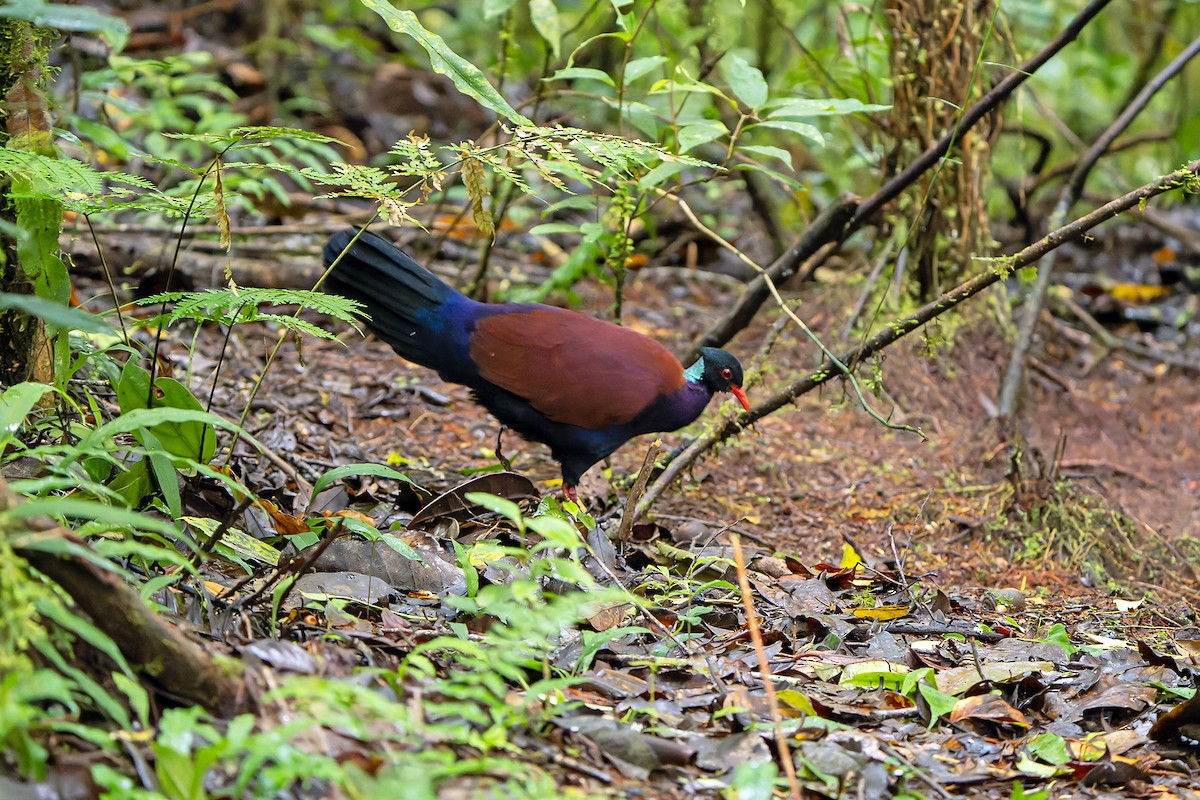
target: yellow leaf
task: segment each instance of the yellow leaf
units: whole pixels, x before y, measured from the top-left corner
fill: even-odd
[[[889,621],[907,616],[909,610],[907,605],[899,604],[894,604],[890,605],[884,605],[873,608],[857,608],[853,610],[852,614],[859,619],[869,619],[879,621]]]
[[[805,694],[793,689],[784,689],[777,692],[777,697],[780,702],[791,708],[799,711],[804,714],[817,715],[811,700]]]
[[[1109,294],[1116,300],[1123,303],[1138,305],[1147,303],[1153,300],[1170,294],[1172,290],[1168,287],[1128,283],[1117,283],[1109,288]]]

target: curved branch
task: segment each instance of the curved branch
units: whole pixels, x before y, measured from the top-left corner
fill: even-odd
[[[1115,199],[1092,212],[1058,229],[1011,257],[1004,259],[1002,265],[974,277],[919,309],[910,316],[892,323],[860,346],[839,357],[843,363],[858,363],[1009,275],[1013,270],[1028,266],[1063,244],[1118,214],[1172,189],[1196,183],[1200,170],[1200,159],[1185,167]],[[793,402],[799,397],[842,373],[828,362],[811,374],[792,383],[749,411],[724,420],[693,441],[667,466],[650,487],[634,511],[635,518],[645,514],[667,487],[712,447],[735,435],[758,420]]]

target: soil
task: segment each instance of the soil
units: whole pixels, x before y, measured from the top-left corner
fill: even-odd
[[[859,377],[879,376],[871,402],[885,418],[920,429],[926,436],[888,429],[862,411],[853,393],[839,383],[827,385],[721,447],[657,504],[651,515],[664,526],[697,521],[714,530],[729,527],[773,549],[797,555],[807,563],[838,563],[848,542],[868,561],[902,558],[910,571],[947,586],[1011,584],[1074,594],[1134,589],[1122,583],[1125,577],[1160,590],[1165,601],[1177,594],[1153,582],[1169,564],[1144,564],[1130,573],[1097,577],[1086,559],[1059,558],[1073,549],[1032,541],[1004,512],[1015,504],[1034,507],[1049,499],[1054,478],[1070,479],[1072,496],[1089,496],[1102,506],[1129,516],[1128,524],[1170,562],[1190,545],[1200,523],[1200,436],[1194,423],[1200,408],[1192,377],[1114,352],[1081,367],[1083,346],[1045,325],[1028,372],[1018,430],[1024,449],[1015,451],[1004,427],[990,416],[1010,348],[994,304],[981,303],[945,328],[918,332],[897,344]],[[347,331],[343,343],[306,343],[301,357],[288,343],[261,394],[258,434],[282,435],[272,410],[299,412],[287,427],[299,459],[317,469],[350,460],[400,462],[440,488],[449,488],[466,472],[491,467],[498,426],[462,387],[443,384],[431,370],[406,364],[379,341]],[[732,296],[734,285],[702,274],[660,271],[633,281],[625,292],[626,323],[682,352]],[[628,444],[611,458],[611,471],[593,467],[580,490],[594,511],[605,511],[641,464],[648,438]],[[807,340],[785,333],[762,363],[762,382],[747,387],[751,400],[817,364],[817,349]],[[265,336],[258,347],[252,338],[233,350],[217,400],[235,414],[273,338]],[[838,288],[810,285],[797,293],[805,319],[834,350],[846,299]],[[533,478],[543,492],[554,492],[558,471],[546,448],[508,433],[503,447],[517,470]],[[772,321],[766,317],[728,346],[748,364]],[[582,287],[582,310],[603,313],[610,289]],[[665,452],[687,439],[686,430],[664,436]],[[1012,483],[1014,453],[1021,463],[1021,483]]]

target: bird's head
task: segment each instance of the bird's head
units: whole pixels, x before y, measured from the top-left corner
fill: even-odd
[[[684,373],[689,381],[703,383],[711,392],[731,392],[746,411],[750,411],[750,405],[742,386],[744,375],[742,366],[736,357],[726,351],[714,348],[705,347],[700,349],[700,358]]]

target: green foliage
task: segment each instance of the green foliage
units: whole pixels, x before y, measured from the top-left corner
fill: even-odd
[[[460,91],[515,124],[526,126],[533,125],[530,120],[516,112],[488,81],[482,72],[473,64],[454,53],[445,43],[441,37],[426,30],[419,22],[414,12],[397,10],[391,4],[369,0],[362,0],[363,4],[380,15],[393,30],[407,35],[414,39],[427,53],[434,72],[449,76]]]
[[[906,697],[915,700],[919,695],[928,710],[927,719],[927,727],[931,729],[942,718],[948,715],[953,709],[957,702],[957,698],[938,689],[934,672],[929,668],[920,668],[906,674],[901,684],[900,691]]]
[[[91,559],[152,593],[193,573],[179,546],[197,548],[181,518],[180,477],[200,473],[242,497],[254,492],[211,464],[230,434],[256,444],[244,430],[208,413],[185,382],[151,375],[134,345],[102,321],[66,306],[69,284],[57,243],[63,209],[102,222],[132,214],[158,221],[209,217],[228,226],[230,209],[253,213],[264,198],[288,204],[293,191],[370,200],[392,224],[415,223],[413,208],[440,197],[463,199],[452,179],[461,176],[474,221],[489,238],[509,214],[542,215],[534,235],[565,237],[571,252],[542,286],[509,290],[514,299],[538,299],[598,276],[619,292],[638,246],[633,224],[656,204],[685,199],[707,225],[732,240],[743,228],[721,205],[750,178],[765,181],[791,227],[838,193],[873,189],[880,172],[877,115],[889,91],[880,12],[831,4],[648,0],[586,5],[552,0],[487,0],[478,13],[447,13],[444,3],[409,12],[370,0],[364,5],[415,46],[417,57],[503,121],[485,142],[435,143],[413,134],[370,163],[342,163],[335,139],[284,126],[250,127],[209,54],[197,52],[151,60],[119,56],[76,75],[79,93],[63,99],[62,158],[45,142],[0,149],[0,163],[17,216],[4,229],[37,287],[36,296],[0,296],[0,305],[42,318],[56,337],[55,380],[8,386],[0,396],[0,466],[22,458],[42,464],[38,476],[12,483],[25,502],[0,514],[0,739],[22,775],[44,775],[47,736],[61,730],[111,748],[97,718],[115,729],[150,728],[148,699],[109,640],[73,611],[12,551],[15,546]],[[157,722],[151,748],[162,797],[271,797],[335,785],[351,797],[432,797],[454,775],[498,776],[496,794],[538,797],[556,794],[552,777],[497,755],[512,747],[515,732],[537,727],[560,708],[561,692],[611,638],[646,632],[638,627],[585,633],[577,664],[554,663],[560,632],[584,620],[597,603],[631,599],[600,591],[571,554],[584,546],[579,530],[596,525],[585,513],[550,502],[532,517],[500,498],[470,497],[541,540],[531,549],[457,545],[470,590],[457,608],[488,627],[471,635],[463,624],[417,648],[384,687],[310,678],[288,681],[272,699],[292,704],[297,722],[260,732],[249,716],[222,725],[191,709],[168,709]],[[155,323],[255,324],[330,339],[326,331],[269,307],[292,304],[351,322],[355,305],[322,293],[230,288],[161,295],[143,302],[174,304]],[[1039,93],[1063,90],[1053,107],[1072,130],[1093,128],[1092,107],[1119,99],[1140,65],[1136,46],[1065,51]],[[1013,515],[1025,555],[1039,558],[1071,541],[1090,554],[1113,549],[1073,535],[1105,529],[1129,540],[1127,522],[1093,505],[1067,503],[1059,495]],[[320,76],[335,52],[376,67],[385,47],[352,25],[372,16],[346,1],[303,7],[298,34],[314,45],[309,75]],[[677,608],[681,636],[713,609],[711,599],[736,595],[725,559],[691,559],[685,572],[659,567],[645,588]],[[0,9],[0,16],[100,33],[119,47],[128,31],[120,21],[83,7],[19,0]],[[373,743],[382,765],[370,774],[310,746],[313,725]],[[1004,12],[1022,18],[1011,45],[1023,53],[1058,29],[1068,11],[1020,0]],[[938,691],[927,670],[864,677],[889,682],[928,706],[931,722],[947,713],[954,700]],[[73,664],[71,644],[82,639],[114,662],[113,688],[104,688]],[[739,767],[732,788],[741,797],[767,797],[778,776],[769,765]],[[95,775],[112,797],[146,797],[129,778],[101,765]],[[92,544],[25,531],[23,521],[50,515]],[[1178,161],[1178,143],[1115,160],[1111,176],[1126,176],[1135,159]],[[402,477],[370,465],[335,468],[315,482],[313,495],[350,473]],[[276,110],[286,118],[320,109],[299,89]],[[510,581],[486,584],[476,566],[499,559],[513,570]],[[1029,126],[1044,130],[1041,102],[1009,106]],[[1116,14],[1096,36],[1134,46]],[[1059,757],[1054,741],[1033,742],[1028,750],[1050,764]],[[1023,171],[1026,154],[1018,148],[1000,168]],[[547,577],[585,590],[546,594]],[[403,701],[416,692],[424,702],[419,719]],[[116,394],[120,416],[109,417],[108,391]],[[530,99],[515,108],[506,97]]]
[[[101,763],[93,768],[93,776],[111,800],[138,800],[167,797],[171,800],[206,800],[230,796],[258,800],[269,800],[298,791],[326,795],[331,787],[339,787],[348,798],[368,798],[389,796],[435,800],[439,785],[458,776],[473,775],[495,784],[491,796],[521,798],[559,796],[552,775],[516,760],[485,755],[478,756],[430,743],[421,730],[422,720],[412,717],[409,706],[391,699],[385,686],[314,677],[294,677],[284,682],[265,699],[293,708],[293,721],[257,731],[255,718],[245,714],[223,724],[208,719],[196,709],[169,709],[164,712],[151,746],[160,791],[152,793],[139,789],[129,777]],[[378,761],[369,775],[352,759],[343,759],[312,746],[313,738],[322,727],[356,739],[364,757]],[[459,735],[448,740],[447,745],[456,744],[465,726],[459,725]]]
[[[1068,655],[1074,654],[1079,648],[1072,643],[1068,632],[1063,624],[1059,623],[1054,623],[1046,632],[1041,641],[1058,645]]]
[[[1012,791],[1010,795],[1010,800],[1047,800],[1051,794],[1050,788],[1029,791],[1018,781],[1014,781]]]
[[[264,306],[294,305],[328,315],[341,322],[357,326],[356,312],[362,307],[358,302],[336,295],[312,291],[242,287],[231,287],[192,292],[170,292],[157,294],[137,301],[139,305],[150,306],[165,303],[174,304],[169,312],[154,322],[169,325],[185,320],[231,325],[249,323],[269,323],[297,334],[305,334],[328,340],[337,340],[335,335],[292,314],[287,315],[262,312]]]
[[[247,123],[245,116],[233,110],[236,96],[218,77],[212,55],[202,50],[152,60],[120,56],[110,57],[108,67],[84,72],[79,97],[80,113],[67,120],[73,130],[96,150],[120,161],[149,155],[155,158],[194,163],[204,159],[204,149],[196,142],[171,138],[170,134],[224,134]]]
[[[774,791],[780,777],[778,768],[773,760],[745,760],[734,766],[731,783],[722,795],[733,800],[769,800],[775,796]]]
[[[1057,734],[1043,733],[1032,738],[1025,746],[1031,755],[1046,763],[1056,766],[1063,766],[1071,760],[1071,755],[1066,740]]]
[[[59,594],[32,572],[27,562],[15,552],[15,547],[60,552],[81,550],[56,535],[26,532],[18,510],[31,517],[30,510],[20,506],[0,512],[0,677],[0,741],[12,765],[24,776],[44,781],[49,754],[43,740],[53,734],[73,735],[104,749],[113,743],[104,730],[83,724],[83,718],[98,716],[128,730],[135,719],[145,725],[148,714],[147,699],[115,644],[86,618],[65,605]],[[75,642],[82,640],[108,657],[118,670],[111,674],[117,693],[100,685],[89,672],[74,665],[72,654]]]
[[[7,0],[0,10],[0,17],[27,21],[36,25],[64,32],[94,32],[102,35],[115,52],[122,50],[128,38],[129,32],[128,24],[122,18],[106,14],[94,8],[83,6],[74,6],[63,3],[52,3],[45,0]]]
[[[74,705],[69,683],[60,675],[49,669],[34,671],[26,667],[22,669],[5,670],[0,678],[0,740],[20,773],[40,779],[45,779],[48,753],[41,740],[57,713]],[[49,710],[43,704],[53,704]]]

